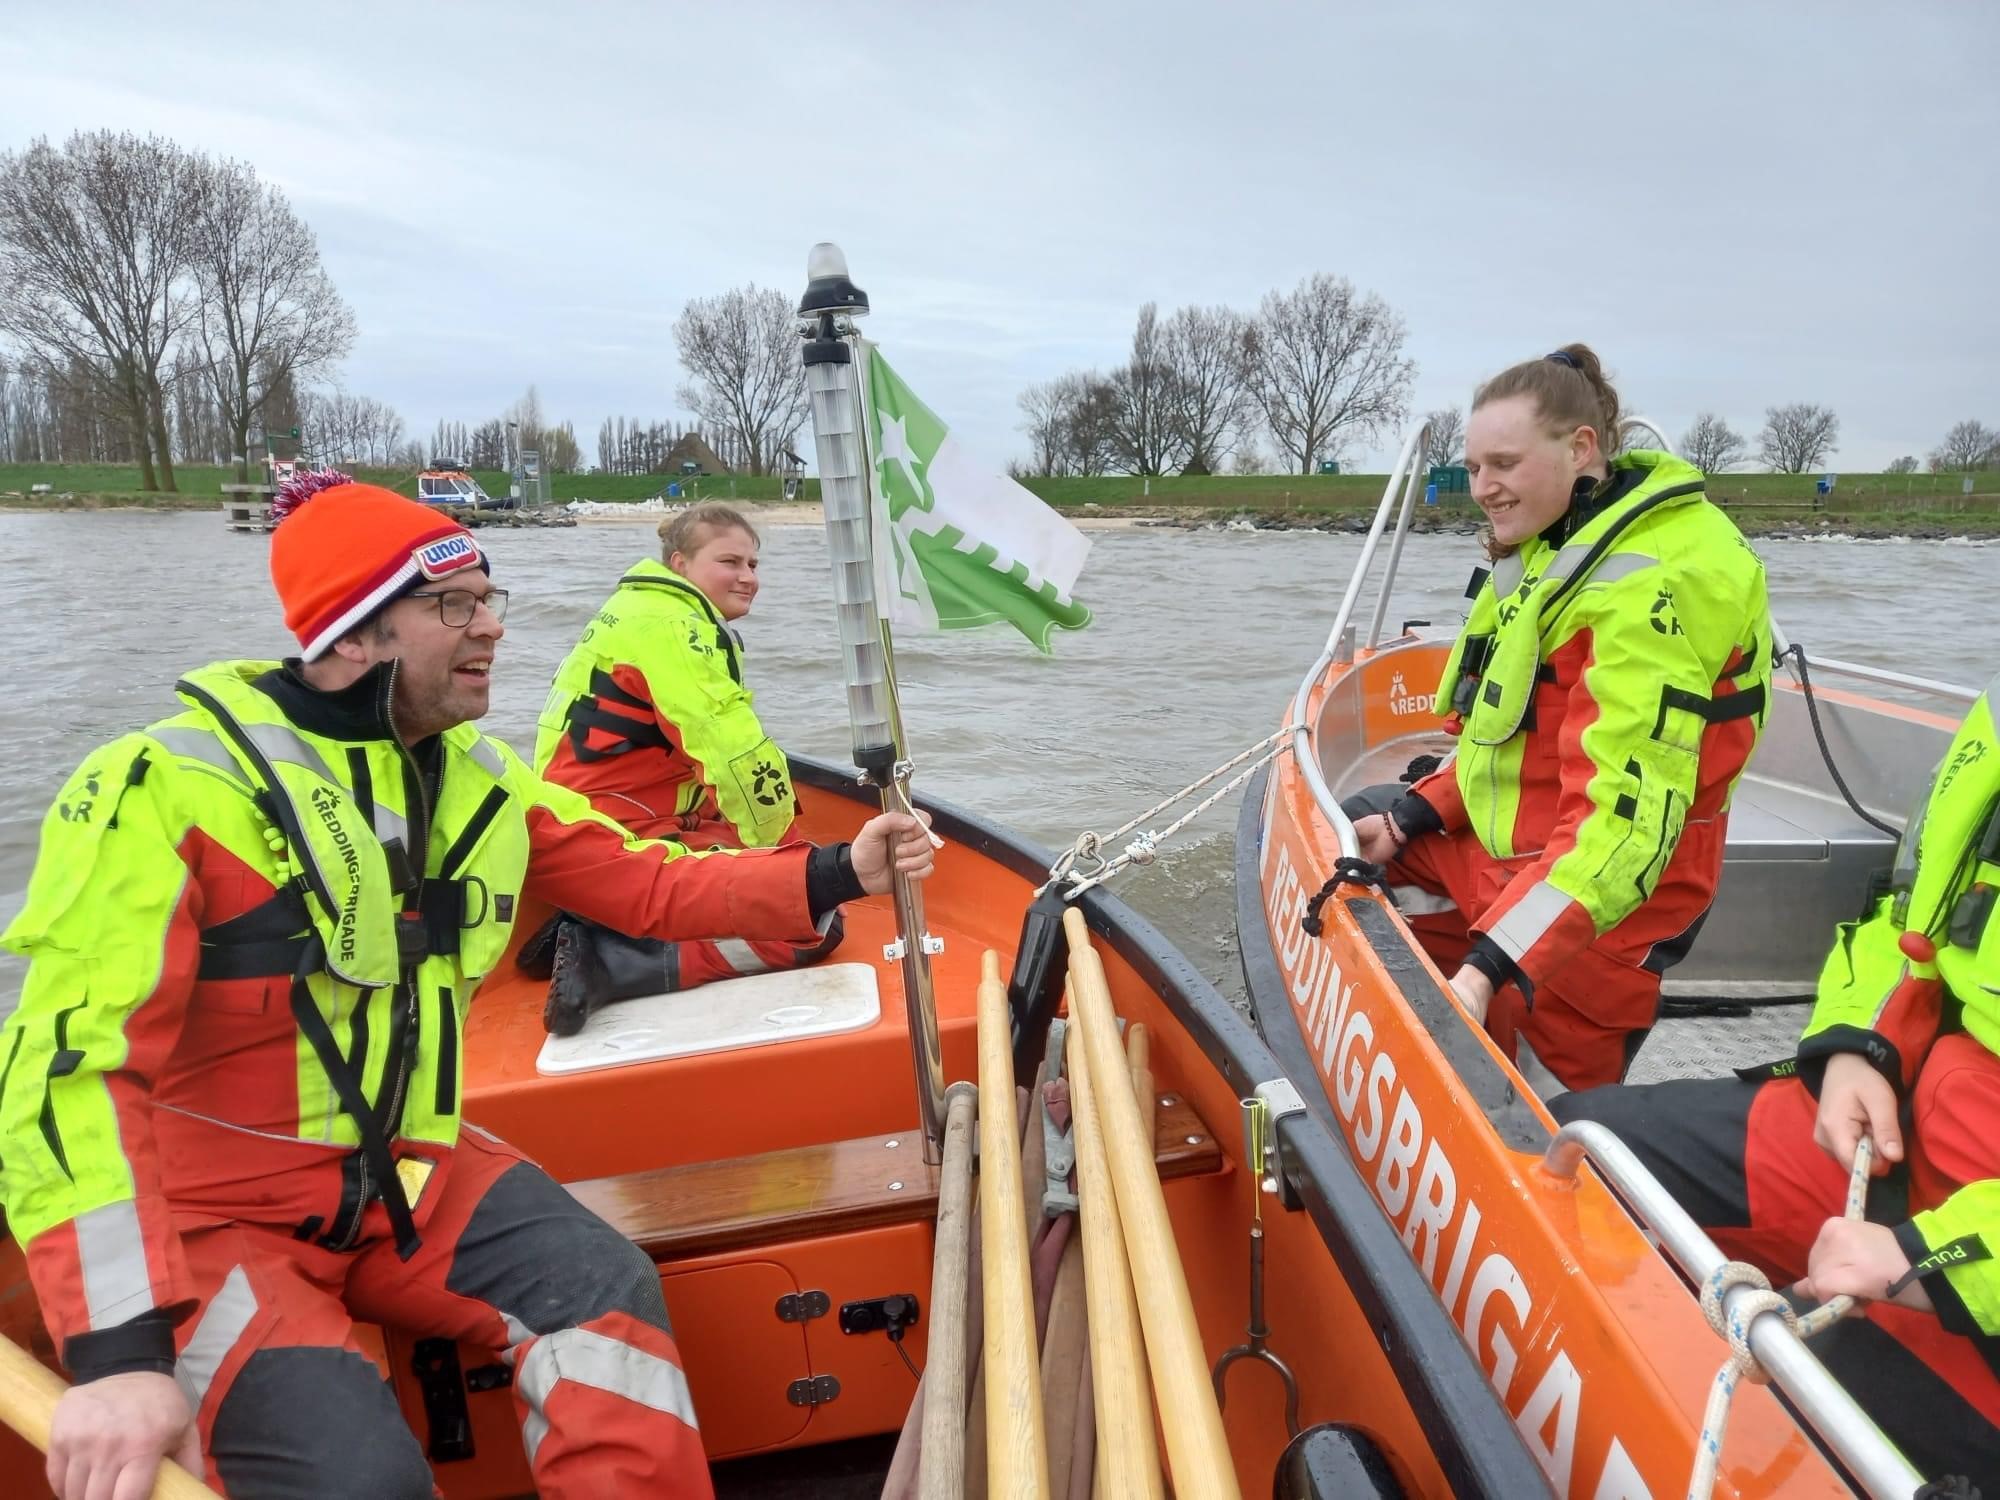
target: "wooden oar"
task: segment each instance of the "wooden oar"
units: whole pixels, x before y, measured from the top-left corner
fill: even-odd
[[[1127,1026],[1126,1047],[1134,1091],[1139,1107],[1144,1139],[1149,1142],[1153,1140],[1157,1114],[1157,1100],[1150,1065],[1149,1035],[1144,1023],[1134,1022]]]
[[[972,1151],[976,1090],[960,1082],[949,1091],[933,1272],[931,1326],[928,1338],[920,1474],[922,1500],[955,1500],[964,1493],[966,1354],[970,1227],[972,1215]]]
[[[0,1335],[0,1420],[40,1451],[47,1452],[54,1407],[67,1388],[62,1380],[9,1339]],[[216,1493],[169,1458],[162,1462],[152,1492],[152,1500],[218,1500]]]
[[[1128,1084],[1130,1063],[1120,1045],[1108,983],[1082,913],[1072,908],[1063,917],[1069,942],[1071,1003],[1084,1037],[1095,1102],[1115,1185],[1119,1215],[1134,1283],[1147,1289],[1139,1311],[1176,1492],[1206,1500],[1236,1500],[1240,1491],[1158,1176],[1151,1139],[1144,1133],[1137,1099]]]
[[[1162,1497],[1163,1489],[1138,1315],[1110,1168],[1105,1151],[1092,1061],[1081,1033],[1074,1025],[1068,1032],[1071,1115],[1075,1137],[1094,1402],[1097,1492],[1105,1497]],[[1122,1067],[1110,1076],[1123,1093]]]
[[[1014,1117],[1002,1101],[1013,1099],[1011,1019],[996,952],[984,953],[978,996],[980,1187],[985,1321],[984,1364],[988,1494],[1008,1500],[1048,1500],[1048,1461],[1043,1415],[1033,1291],[1028,1255],[1020,1141]]]

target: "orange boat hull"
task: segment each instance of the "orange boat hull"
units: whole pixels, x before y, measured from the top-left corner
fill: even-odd
[[[1316,1082],[1320,1116],[1341,1133],[1383,1211],[1479,1360],[1557,1492],[1583,1500],[1684,1492],[1710,1383],[1727,1353],[1685,1287],[1594,1174],[1559,1181],[1539,1165],[1554,1125],[1530,1089],[1458,1005],[1389,902],[1374,888],[1343,884],[1324,905],[1318,939],[1299,926],[1308,902],[1333,874],[1339,843],[1289,754],[1254,786],[1239,829],[1237,887],[1246,972],[1264,1031],[1302,1089]],[[1746,1384],[1737,1393],[1716,1493],[1749,1497],[1843,1495],[1851,1493],[1766,1389]],[[1350,670],[1359,677],[1358,713],[1349,704],[1335,729],[1356,752],[1409,734],[1430,706],[1406,684],[1436,682],[1445,654],[1441,645],[1365,654]],[[1342,671],[1336,667],[1308,708],[1313,723]]]
[[[476,997],[465,1035],[467,1119],[521,1147],[569,1184],[639,1173],[881,1135],[899,1141],[884,1151],[884,1178],[919,1167],[915,1087],[898,969],[882,957],[894,923],[886,899],[853,905],[838,960],[876,966],[882,1017],[863,1031],[558,1077],[537,1074],[542,986],[516,977],[509,961]],[[1308,1211],[1285,1212],[1263,1197],[1270,1346],[1298,1376],[1302,1422],[1345,1422],[1376,1439],[1411,1495],[1466,1493],[1465,1473],[1515,1475],[1481,1482],[1491,1494],[1532,1491],[1533,1470],[1474,1367],[1440,1320],[1407,1332],[1406,1310],[1429,1317],[1421,1285],[1380,1227],[1331,1136],[1299,1117],[1286,1128],[1307,1182]],[[931,1222],[891,1222],[834,1234],[797,1234],[779,1214],[750,1242],[709,1254],[661,1259],[660,1272],[711,1460],[804,1447],[901,1428],[915,1383],[885,1337],[843,1335],[836,1310],[849,1300],[915,1292],[924,1308],[904,1347],[921,1368],[928,1320]],[[1219,1165],[1164,1186],[1209,1361],[1244,1340],[1249,1307],[1249,1236],[1258,1174],[1244,1169],[1239,1097],[1278,1069],[1240,1017],[1141,919],[1100,891],[1085,901],[1120,1016],[1150,1028],[1154,1082],[1161,1097],[1192,1109],[1219,1149]],[[947,942],[933,969],[947,1079],[975,1074],[974,997],[979,955],[989,947],[1011,960],[1021,913],[1047,862],[997,830],[947,809],[938,818],[948,842],[925,894],[932,930]],[[474,1383],[465,1400],[471,1454],[433,1463],[439,1488],[451,1500],[525,1494],[530,1488],[508,1390]],[[1288,1434],[1279,1379],[1255,1365],[1230,1372],[1224,1418],[1244,1494],[1267,1494]],[[799,762],[805,835],[820,840],[849,837],[871,810],[844,776]],[[0,1244],[0,1330],[54,1360],[14,1245]],[[420,1439],[430,1430],[407,1336],[380,1335],[381,1363]],[[45,1495],[39,1456],[0,1432],[0,1494]],[[821,1290],[837,1314],[792,1323],[776,1315],[780,1298]],[[461,1369],[496,1377],[494,1352],[460,1347]],[[835,1398],[796,1405],[797,1383],[830,1377]],[[1346,1245],[1343,1213],[1376,1240]],[[765,1181],[774,1204],[797,1185]],[[1539,1357],[1524,1344],[1523,1371]]]

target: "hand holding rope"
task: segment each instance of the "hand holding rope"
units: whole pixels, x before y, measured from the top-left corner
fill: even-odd
[[[1711,1329],[1726,1340],[1731,1352],[1711,1386],[1687,1491],[1688,1500],[1710,1500],[1717,1476],[1720,1454],[1734,1395],[1742,1379],[1764,1385],[1770,1378],[1751,1349],[1748,1335],[1757,1318],[1768,1312],[1776,1313],[1799,1338],[1810,1338],[1852,1311],[1856,1299],[1842,1293],[1806,1313],[1798,1313],[1758,1267],[1733,1259],[1716,1268],[1702,1289],[1700,1305]],[[1868,1180],[1874,1156],[1873,1140],[1864,1133],[1856,1143],[1843,1217],[1856,1221],[1864,1219]],[[1728,1293],[1739,1286],[1750,1290],[1727,1308]]]

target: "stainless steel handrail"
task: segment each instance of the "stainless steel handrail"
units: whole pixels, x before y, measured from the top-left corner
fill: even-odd
[[[1979,690],[1942,681],[1815,655],[1809,658],[1810,672],[1816,676],[1828,674],[1883,685],[1898,687],[1969,706],[1979,698]]]
[[[1410,434],[1389,477],[1361,553],[1348,582],[1322,652],[1303,677],[1294,698],[1291,717],[1293,758],[1320,812],[1334,831],[1342,857],[1358,857],[1361,850],[1355,829],[1326,784],[1313,741],[1313,728],[1305,719],[1311,692],[1340,651],[1360,592],[1397,493],[1398,482],[1411,478],[1428,425]],[[1402,525],[1408,526],[1408,509],[1406,505]]]
[[[1404,543],[1410,528],[1415,506],[1418,484],[1419,464],[1411,463],[1405,479],[1403,502],[1384,575],[1378,590],[1375,608],[1366,645],[1372,651],[1379,643],[1399,566]],[[1428,423],[1419,430],[1416,440],[1419,454],[1427,440]]]
[[[1774,1382],[1871,1498],[1908,1500],[1924,1482],[1843,1386],[1833,1377],[1775,1311],[1765,1311],[1751,1321],[1747,1338],[1751,1349]],[[1614,1132],[1596,1121],[1575,1121],[1563,1127],[1549,1144],[1542,1165],[1553,1176],[1572,1179],[1587,1157],[1605,1180],[1617,1190],[1642,1228],[1657,1236],[1662,1247],[1698,1284],[1704,1284],[1728,1259]],[[1735,1286],[1723,1296],[1726,1312],[1752,1289]]]
[[[1678,454],[1671,440],[1663,430],[1649,418],[1634,412],[1621,420],[1621,450],[1632,447],[1631,439],[1634,429],[1643,429],[1657,439],[1656,449],[1672,454]]]

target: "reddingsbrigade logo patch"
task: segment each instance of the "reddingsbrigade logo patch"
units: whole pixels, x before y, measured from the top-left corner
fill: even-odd
[[[412,556],[427,579],[437,580],[477,563],[479,555],[471,536],[461,532],[438,540],[415,550]]]

